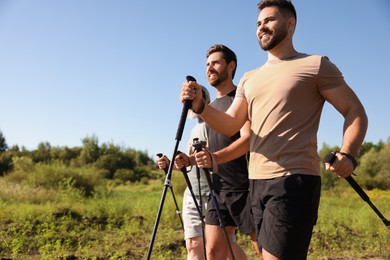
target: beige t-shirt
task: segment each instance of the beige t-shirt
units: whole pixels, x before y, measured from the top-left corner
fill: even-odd
[[[248,105],[248,114],[251,124],[249,179],[266,179],[295,174],[320,175],[319,160],[317,149],[317,134],[321,112],[325,101],[319,90],[340,87],[346,84],[340,70],[325,57],[305,54],[300,54],[294,58],[277,62],[268,62],[259,68],[245,73],[240,81],[237,91],[236,98],[246,98]]]

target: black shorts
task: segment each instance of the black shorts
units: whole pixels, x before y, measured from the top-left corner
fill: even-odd
[[[261,180],[250,180],[250,192],[252,209],[256,230],[258,245],[263,248],[268,252],[280,259],[306,259],[312,233],[313,227],[316,224],[319,204],[321,187],[321,178],[318,176],[295,174],[294,175],[271,179]]]
[[[233,226],[238,227],[239,231],[244,234],[247,234],[255,232],[253,217],[251,213],[249,197],[249,192],[220,192],[214,194],[217,201],[224,227],[225,226]],[[218,215],[217,210],[212,199],[211,194],[208,201],[205,222],[210,225],[220,225],[220,221]]]

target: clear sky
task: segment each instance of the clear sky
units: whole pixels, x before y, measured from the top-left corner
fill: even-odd
[[[111,143],[148,152],[152,156],[159,152],[171,155],[177,142],[175,138],[182,108],[179,98],[182,83],[187,75],[191,75],[208,88],[215,99],[215,90],[208,86],[205,74],[206,50],[215,43],[225,44],[235,51],[238,57],[238,67],[234,81],[237,85],[243,73],[259,66],[266,61],[266,53],[260,48],[256,38],[257,0],[232,1],[220,0],[185,1],[181,0],[162,1],[120,0],[0,0],[0,130],[4,134],[8,146],[17,145],[34,150],[40,142],[48,142],[53,146],[81,146],[83,137],[95,135],[101,143]],[[332,0],[320,1],[294,0],[299,19],[294,39],[295,48],[301,52],[328,56],[341,70],[347,82],[360,98],[370,119],[366,142],[386,141],[390,134],[390,2],[386,0]],[[328,103],[324,109],[318,136],[318,144],[341,145],[343,119]],[[189,131],[196,121],[187,120],[179,148],[185,152]]]

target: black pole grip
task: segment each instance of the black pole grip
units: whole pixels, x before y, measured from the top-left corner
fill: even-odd
[[[364,201],[368,202],[370,199],[368,196],[360,186],[353,178],[352,176],[349,176],[345,178],[346,180],[352,187],[360,196]],[[330,164],[332,165],[336,159],[336,153],[332,152],[328,154],[327,154],[324,159],[325,162]]]
[[[386,226],[386,227],[390,229],[390,221],[385,218],[384,216],[376,207],[371,201],[369,197],[355,180],[352,176],[349,176],[345,178],[346,180],[350,185],[359,195],[373,210],[381,219],[382,221]],[[327,154],[324,159],[325,163],[333,164],[336,159],[336,153],[332,152],[332,153]]]
[[[163,169],[166,175],[168,172],[168,166],[167,166]],[[164,155],[161,153],[157,153],[156,156],[158,156],[160,158]]]
[[[183,104],[183,107],[177,131],[175,140],[176,140],[180,141],[182,137],[183,132],[185,123],[187,117],[188,111],[191,107],[192,106],[192,102],[189,100],[185,100]],[[188,75],[187,77],[186,75],[186,79],[189,83],[189,81],[195,81],[196,83],[196,79],[193,77]]]
[[[213,186],[212,183],[210,171],[207,169],[203,169],[204,171],[207,182],[210,188],[211,190]],[[197,141],[194,141],[193,145],[194,149],[196,152],[200,152],[202,150],[202,146],[201,142],[200,142],[196,140]]]

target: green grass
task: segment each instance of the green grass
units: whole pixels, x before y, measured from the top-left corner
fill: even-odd
[[[139,184],[130,184],[117,186],[109,182],[95,188],[93,195],[88,197],[70,184],[61,186],[57,189],[50,189],[39,187],[32,187],[24,183],[15,184],[0,177],[0,257],[8,257],[16,259],[145,259],[149,246],[164,187],[162,180],[153,181],[149,185]],[[349,186],[339,190],[322,193],[318,223],[314,230],[310,251],[309,259],[367,259],[376,257],[378,259],[390,259],[390,232],[368,205]],[[173,201],[171,191],[167,189],[161,217],[156,234],[151,259],[186,259],[182,228]],[[367,192],[372,201],[385,216],[390,217],[390,191],[374,191]],[[181,209],[182,196],[185,185],[181,175],[175,173],[172,178],[176,198]],[[245,249],[251,260],[255,257],[247,236],[238,235],[239,244]]]
[[[349,187],[342,191],[327,192],[323,192],[320,205],[318,222],[314,230],[313,236],[310,248],[310,256],[315,257],[325,256],[330,257],[341,257],[354,259],[358,259],[374,257],[381,257],[388,260],[390,256],[390,231],[365,201],[364,201]],[[386,216],[390,216],[390,191],[367,191],[367,193],[376,207]]]

